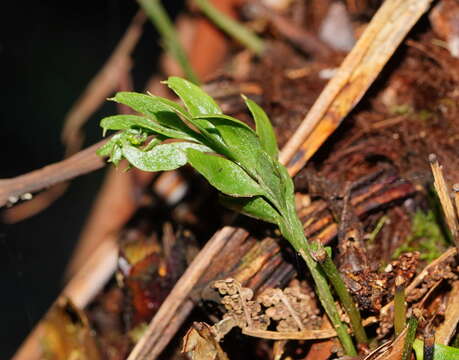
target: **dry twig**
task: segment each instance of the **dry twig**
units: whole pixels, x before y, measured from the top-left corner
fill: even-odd
[[[459,239],[458,226],[456,214],[451,198],[449,194],[449,188],[444,177],[442,168],[435,154],[429,154],[429,160],[434,178],[434,186],[440,200],[445,217],[452,236],[459,250]]]
[[[449,294],[448,304],[445,313],[445,319],[444,321],[437,330],[435,334],[435,342],[444,345],[448,345],[449,341],[454,334],[456,330],[457,325],[459,321],[459,280],[453,283],[451,292]]]
[[[295,133],[284,148],[280,156],[283,163],[288,163],[290,174],[296,174],[312,156],[326,139],[331,135],[347,115],[363,96],[406,35],[424,12],[428,9],[432,0],[387,0],[376,13],[353,49],[344,60],[337,73],[327,85]]]
[[[0,179],[0,207],[4,206],[10,203],[14,203],[24,197],[24,194],[36,192],[60,182],[66,181],[80,175],[88,173],[101,168],[105,166],[105,162],[96,154],[96,150],[107,141],[107,138],[78,153],[62,161],[46,166],[41,169],[33,171],[23,175],[8,179]]]

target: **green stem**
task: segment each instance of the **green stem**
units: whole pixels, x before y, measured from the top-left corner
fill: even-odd
[[[264,42],[254,33],[244,26],[225,15],[216,8],[207,0],[195,0],[196,5],[200,8],[203,13],[225,32],[256,54],[261,55],[265,47]]]
[[[314,280],[318,297],[323,307],[335,329],[346,354],[350,356],[357,356],[357,352],[350,336],[347,330],[347,326],[340,320],[339,313],[333,298],[330,287],[320,266],[312,257],[310,246],[305,237],[301,223],[296,215],[289,216],[289,223],[280,225],[281,232],[300,254],[304,260]]]
[[[321,265],[328,279],[333,286],[345,310],[349,317],[351,325],[357,340],[361,344],[368,344],[368,339],[362,323],[361,315],[353,299],[348,291],[342,278],[336,266],[325,249],[321,244],[317,244],[318,248],[318,253],[315,257]]]
[[[138,2],[144,10],[162,37],[166,48],[179,64],[187,78],[194,83],[199,84],[199,81],[189,61],[185,51],[179,41],[177,33],[160,0],[138,0]]]
[[[415,339],[416,332],[418,324],[418,320],[413,316],[411,316],[408,322],[408,327],[406,336],[401,360],[407,360],[411,359],[411,355],[413,347],[413,343]]]
[[[405,294],[405,290],[403,285],[398,285],[395,290],[394,301],[394,323],[395,335],[398,336],[402,332],[405,327],[406,323],[406,309]]]

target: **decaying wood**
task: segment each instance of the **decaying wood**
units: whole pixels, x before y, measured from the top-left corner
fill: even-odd
[[[449,294],[447,307],[445,311],[445,320],[440,326],[435,333],[435,341],[440,344],[447,345],[456,331],[459,320],[459,281],[455,281],[452,286],[452,290]]]
[[[452,200],[451,200],[449,188],[444,177],[442,168],[435,154],[430,154],[429,159],[434,179],[434,186],[439,198],[449,229],[458,249],[459,249],[459,242],[458,221]]]
[[[376,13],[355,46],[345,59],[334,77],[330,81],[306,116],[301,125],[289,141],[281,153],[280,158],[282,162],[289,165],[290,174],[294,175],[298,172],[324,142],[336,129],[345,117],[360,100],[388,61],[403,39],[420,17],[429,7],[431,0],[386,0]]]
[[[433,270],[452,257],[456,256],[457,252],[457,248],[449,248],[440,256],[425,267],[413,280],[405,289],[405,295],[408,296],[416,289]],[[382,307],[381,314],[386,315],[393,310],[393,300]],[[373,316],[364,320],[363,322],[365,326],[376,322],[379,320]]]
[[[407,333],[407,328],[405,328],[399,335],[395,340],[387,342],[377,348],[365,357],[364,360],[400,360],[402,357],[403,350]]]
[[[235,277],[242,283],[259,293],[268,287],[283,287],[295,274],[293,267],[282,259],[279,253],[280,247],[273,239],[267,238],[262,241],[257,241],[243,229],[239,229],[229,236],[223,248],[212,258],[206,260],[209,264],[207,270],[195,285],[189,296],[196,302],[203,299],[217,301],[214,291],[210,290],[210,284],[217,279]],[[323,222],[322,218],[328,218],[329,216],[326,203],[319,199],[298,210],[302,216],[302,220],[305,224],[305,232],[311,227],[316,227],[315,231],[310,231],[313,239],[328,243],[337,235],[337,224],[324,225],[324,229],[315,224]],[[293,339],[295,335],[301,337],[296,339],[322,339],[333,337],[334,329],[319,330],[291,333],[266,332],[260,333],[247,329],[249,335],[270,339]],[[161,335],[161,328],[156,328],[157,336],[161,336],[161,341],[151,344],[150,353],[159,355],[173,335],[169,331],[167,336]],[[368,202],[374,205],[374,199],[369,195],[362,203]],[[136,357],[135,359],[153,359],[156,357]],[[180,308],[175,314],[180,314],[184,311]],[[361,190],[357,196],[361,196],[365,190]],[[327,230],[333,225],[333,232]],[[367,187],[371,192],[371,184]],[[365,207],[373,209],[372,205]],[[384,188],[380,189],[384,195]],[[382,201],[379,206],[385,205]],[[401,197],[406,197],[406,193]],[[174,315],[170,312],[169,316]]]
[[[162,334],[155,345],[152,349],[150,355],[153,358],[157,358],[162,352],[173,338],[188,317],[195,306],[194,302],[190,300],[186,300],[181,306],[180,308],[172,318],[170,322],[166,326],[163,330]]]
[[[215,257],[223,247],[230,237],[237,229],[230,227],[225,227],[214,235],[201,250],[176,284],[150,323],[146,331],[129,356],[128,360],[139,359],[151,359],[151,353],[159,339],[160,339],[164,330],[179,308],[188,297],[189,293],[209,266],[209,260]]]

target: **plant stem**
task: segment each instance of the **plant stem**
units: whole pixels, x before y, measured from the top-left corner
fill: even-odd
[[[403,285],[396,285],[395,293],[394,298],[394,323],[395,335],[398,336],[402,332],[405,327],[406,323],[406,310],[405,293],[405,289]]]
[[[315,261],[311,255],[311,248],[304,235],[302,224],[295,214],[288,217],[289,224],[280,224],[280,229],[283,234],[300,254],[306,263],[313,278],[318,296],[323,307],[335,329],[346,354],[350,356],[357,356],[357,352],[350,336],[347,330],[347,326],[340,320],[339,314],[328,283],[322,270],[319,264]]]
[[[401,360],[407,360],[411,359],[411,355],[413,347],[413,343],[415,339],[416,332],[418,324],[418,320],[413,316],[411,316],[408,322],[408,328],[405,340],[402,356]]]
[[[138,2],[147,14],[155,27],[161,35],[166,48],[179,64],[187,78],[196,84],[200,83],[189,61],[185,51],[179,41],[177,33],[167,13],[162,5],[160,0],[138,0]]]
[[[345,310],[349,317],[351,325],[357,340],[361,344],[368,344],[368,338],[364,329],[360,313],[353,299],[348,291],[342,278],[340,275],[336,266],[325,249],[321,244],[318,244],[318,253],[313,255],[321,265],[328,279],[333,286]]]
[[[207,0],[195,0],[196,4],[206,16],[210,18],[213,22],[229,35],[237,40],[246,47],[258,55],[261,55],[265,47],[264,42],[254,33],[244,26],[225,15],[216,8]]]

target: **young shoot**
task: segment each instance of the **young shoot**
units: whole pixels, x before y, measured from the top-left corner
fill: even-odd
[[[107,130],[119,131],[112,139],[97,151],[99,155],[108,157],[110,162],[117,164],[124,158],[133,166],[142,170],[156,172],[176,169],[186,164],[190,165],[221,193],[221,201],[225,206],[255,218],[276,224],[283,235],[304,259],[314,280],[318,296],[338,335],[346,353],[351,356],[356,356],[356,351],[345,324],[341,322],[331,291],[320,264],[315,261],[311,254],[311,246],[304,235],[303,227],[296,213],[293,182],[286,169],[278,160],[278,148],[274,132],[267,115],[256,103],[245,97],[243,98],[255,121],[256,130],[235,118],[223,114],[216,102],[197,85],[177,77],[170,77],[165,83],[174,91],[183,102],[184,106],[160,97],[130,92],[118,92],[112,100],[130,107],[141,115],[116,115],[105,118],[100,122],[105,134]]]

